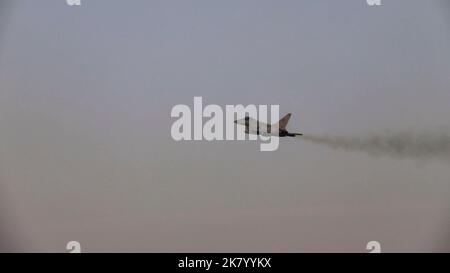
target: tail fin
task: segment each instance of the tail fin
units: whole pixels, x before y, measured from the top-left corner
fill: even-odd
[[[289,113],[283,117],[278,123],[280,131],[281,130],[285,130],[291,116],[291,113]]]

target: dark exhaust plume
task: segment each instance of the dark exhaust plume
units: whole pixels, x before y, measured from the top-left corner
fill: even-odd
[[[395,158],[417,158],[426,159],[437,158],[450,160],[450,136],[448,133],[428,134],[416,134],[403,132],[394,134],[388,133],[378,134],[374,134],[366,136],[357,137],[339,136],[329,136],[305,135],[299,138],[310,142],[327,146],[331,148],[352,151],[357,151],[364,152],[372,156],[389,156]]]

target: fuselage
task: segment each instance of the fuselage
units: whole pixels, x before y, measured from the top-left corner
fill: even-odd
[[[302,135],[300,134],[290,133],[285,129],[281,129],[277,126],[261,122],[257,120],[247,117],[245,118],[240,120],[236,120],[235,123],[241,125],[245,126],[245,133],[247,134],[260,135],[268,136],[289,137],[294,137],[297,135]]]

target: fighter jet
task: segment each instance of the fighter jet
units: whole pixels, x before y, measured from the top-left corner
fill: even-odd
[[[304,134],[298,133],[289,133],[286,128],[287,125],[291,116],[291,113],[286,114],[279,122],[272,125],[260,122],[254,119],[247,116],[243,119],[233,121],[237,124],[245,126],[245,134],[252,134],[268,136],[291,137],[301,136]],[[274,129],[278,126],[278,130]]]

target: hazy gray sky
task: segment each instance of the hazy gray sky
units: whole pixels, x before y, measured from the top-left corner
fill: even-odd
[[[65,244],[71,240],[80,241],[85,251],[364,251],[367,241],[378,240],[384,251],[450,251],[450,172],[448,160],[400,159],[332,149],[295,139],[281,139],[279,151],[262,153],[257,142],[174,142],[170,135],[172,105],[181,104],[192,105],[194,96],[203,96],[205,104],[280,104],[281,114],[292,112],[289,129],[306,133],[351,136],[386,131],[423,133],[450,132],[450,6],[446,0],[385,0],[382,7],[368,7],[364,0],[256,1],[206,1],[82,0],[82,7],[68,7],[63,0],[2,0],[0,10],[0,98],[0,206],[3,249],[31,251],[65,251]]]

